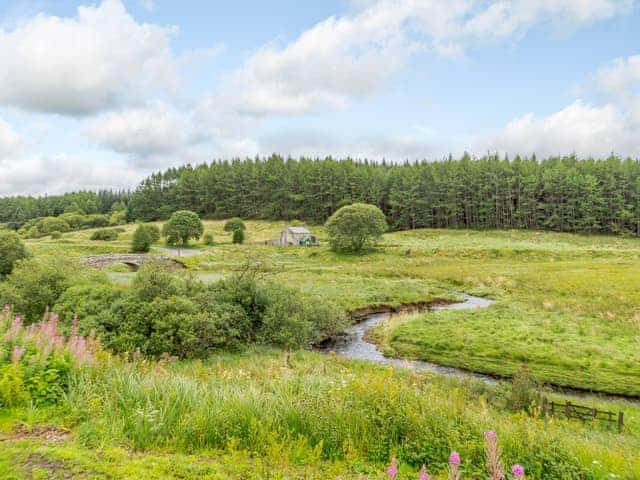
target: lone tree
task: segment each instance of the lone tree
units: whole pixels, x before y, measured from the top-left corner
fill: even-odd
[[[5,275],[9,275],[12,271],[14,266],[17,261],[28,257],[28,253],[24,245],[18,235],[14,232],[0,232],[0,279]]]
[[[179,249],[187,245],[190,239],[198,239],[202,236],[204,229],[202,222],[199,217],[195,212],[185,210],[181,210],[172,214],[168,221],[164,224],[162,233],[165,238],[168,245],[175,247]]]
[[[336,251],[357,253],[368,247],[373,246],[376,242],[388,228],[385,216],[379,208],[374,205],[359,203],[339,208],[328,220],[325,225],[331,248]]]

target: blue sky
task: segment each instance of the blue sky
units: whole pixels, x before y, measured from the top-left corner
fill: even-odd
[[[184,163],[269,154],[321,156],[329,155],[391,160],[436,159],[466,151],[478,156],[488,152],[542,156],[574,153],[602,158],[611,152],[640,158],[640,11],[637,0],[401,0],[268,1],[122,0],[52,1],[4,0],[0,5],[0,135],[0,195],[56,193],[81,188],[132,187],[149,172]]]

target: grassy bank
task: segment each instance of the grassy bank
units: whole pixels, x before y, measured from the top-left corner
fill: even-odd
[[[77,472],[73,478],[132,478],[143,473],[150,478],[233,478],[336,478],[384,478],[381,472],[391,456],[399,457],[402,467],[400,478],[414,478],[421,463],[444,479],[449,452],[456,449],[462,455],[464,476],[470,479],[482,474],[485,468],[483,432],[494,429],[500,438],[505,464],[522,463],[531,478],[589,479],[594,478],[636,478],[640,473],[637,453],[640,438],[633,428],[622,434],[555,419],[546,421],[497,408],[499,392],[479,385],[328,357],[319,354],[298,352],[287,363],[283,352],[259,350],[220,357],[207,362],[137,362],[129,365],[113,359],[95,369],[82,369],[71,384],[68,396],[59,407],[13,411],[2,416],[3,448],[0,453],[0,472],[7,478],[28,478],[35,467],[41,470],[41,478],[65,478],[62,473]],[[69,434],[48,437],[32,426],[50,424]],[[626,410],[635,419],[636,410]]]

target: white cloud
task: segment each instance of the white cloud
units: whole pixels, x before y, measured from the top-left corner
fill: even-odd
[[[640,97],[640,55],[634,55],[624,58],[619,58],[614,60],[600,69],[597,74],[597,79],[600,89],[607,95],[625,101]]]
[[[640,157],[640,130],[631,117],[612,104],[607,104],[601,107],[588,105],[579,100],[549,116],[537,118],[531,113],[512,120],[498,135],[477,150],[488,150],[513,154],[530,155],[534,153],[539,156],[566,155],[574,153],[581,157],[606,157],[613,152],[620,155]]]
[[[242,68],[231,76],[232,87],[239,95],[235,104],[238,110],[249,114],[280,113],[302,113],[326,106],[337,108],[344,107],[351,96],[362,96],[378,90],[386,80],[401,67],[410,52],[402,31],[398,27],[403,19],[403,13],[391,9],[386,3],[368,9],[354,17],[328,18],[302,34],[296,41],[281,49],[273,45],[267,45],[246,61]]]
[[[53,156],[35,156],[30,158],[16,159],[3,165],[0,177],[0,195],[39,194],[54,194],[83,189],[95,190],[105,188],[130,188],[142,179],[143,174],[120,162],[106,164],[98,163],[90,160],[62,155]]]
[[[636,0],[507,0],[497,1],[475,0],[355,0],[356,11],[348,15],[328,18],[303,33],[294,41],[283,47],[268,44],[246,60],[243,66],[231,75],[229,91],[221,96],[221,101],[233,96],[232,106],[239,112],[255,115],[305,113],[328,108],[343,108],[355,97],[362,97],[379,91],[387,80],[403,68],[414,52],[423,49],[431,49],[442,55],[461,55],[467,47],[486,41],[520,36],[535,25],[548,22],[580,26],[629,12]]]
[[[0,165],[4,159],[6,159],[10,156],[15,154],[23,146],[23,142],[19,135],[16,133],[8,123],[0,119]]]
[[[635,4],[635,0],[504,0],[492,2],[474,2],[481,7],[472,17],[462,23],[462,29],[454,30],[452,37],[458,36],[479,39],[507,37],[515,35],[520,35],[537,24],[549,22],[565,25],[584,25],[630,12]]]
[[[359,133],[348,135],[336,132],[322,132],[315,130],[294,129],[266,136],[259,142],[261,154],[269,154],[274,152],[295,157],[303,156],[308,157],[323,157],[330,156],[342,158],[348,157],[361,159],[397,161],[429,159],[439,155],[433,140],[434,131],[426,127],[417,127],[413,131],[402,133]]]
[[[176,60],[171,50],[170,41],[176,28],[137,23],[128,13],[120,0],[104,0],[99,6],[79,6],[76,18],[62,18],[40,14],[17,25],[11,30],[0,30],[0,103],[37,111],[76,115],[90,114],[125,103],[135,103],[151,94],[174,88],[177,81]]]
[[[146,157],[157,154],[172,154],[188,142],[187,138],[189,126],[187,119],[181,114],[162,104],[155,104],[148,108],[131,109],[118,112],[107,113],[89,121],[84,133],[94,143],[117,152]]]

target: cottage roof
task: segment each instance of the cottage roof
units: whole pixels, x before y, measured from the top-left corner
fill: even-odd
[[[310,234],[310,232],[307,228],[303,227],[287,227],[287,229],[290,233],[297,234]]]

